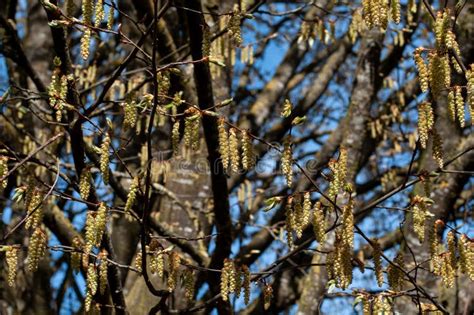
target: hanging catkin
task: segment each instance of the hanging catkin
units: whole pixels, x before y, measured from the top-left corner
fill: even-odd
[[[254,167],[255,161],[255,154],[253,150],[253,147],[251,138],[248,132],[249,131],[243,131],[242,134],[242,166],[244,170],[249,170]]]
[[[232,128],[229,131],[229,151],[231,168],[234,173],[239,173],[240,161],[239,142],[236,129]]]
[[[283,145],[284,145],[282,154],[281,159],[281,168],[282,172],[285,176],[288,187],[292,187],[293,173],[292,164],[293,162],[291,144],[291,137],[287,137],[285,140]]]
[[[230,154],[229,141],[229,137],[225,127],[225,122],[224,118],[220,118],[218,121],[218,130],[219,150],[224,170],[227,170],[229,165]]]
[[[108,133],[106,133],[106,134],[101,145],[100,152],[100,171],[102,175],[103,180],[105,184],[108,184],[109,178],[109,164],[110,162],[109,157],[110,141],[111,143],[110,137]]]

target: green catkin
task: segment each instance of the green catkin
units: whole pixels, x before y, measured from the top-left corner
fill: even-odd
[[[424,49],[421,47],[414,50],[414,58],[415,62],[418,72],[418,77],[420,84],[420,85],[422,92],[427,92],[429,87],[429,73],[428,68],[421,54]]]
[[[254,167],[255,161],[255,154],[253,148],[252,141],[248,131],[243,131],[242,134],[242,166],[244,170],[249,170]]]
[[[91,25],[91,22],[93,17],[93,13],[94,9],[93,0],[83,0],[82,3],[82,8],[83,22],[87,25]]]
[[[38,268],[39,262],[44,256],[46,252],[47,244],[47,235],[45,231],[41,227],[37,227],[33,233],[30,239],[28,255],[27,260],[27,269],[31,272],[35,272]]]
[[[462,91],[460,86],[456,86],[455,89],[455,105],[456,115],[458,119],[460,127],[463,128],[465,127],[465,123],[464,104],[464,100],[462,95]]]
[[[14,287],[15,285],[15,281],[17,273],[19,248],[15,246],[8,246],[6,252],[6,260],[8,271],[7,279],[9,287]]]
[[[80,195],[83,200],[87,200],[89,196],[91,187],[91,185],[92,177],[89,166],[83,169],[83,170],[80,177],[79,190]]]
[[[0,178],[1,178],[5,177],[8,172],[8,158],[4,156],[0,156]],[[8,178],[6,178],[0,181],[0,190],[6,188],[8,183]]]
[[[107,221],[107,207],[104,202],[101,202],[96,213],[95,222],[95,231],[96,229],[95,244],[98,248],[99,247],[103,234],[105,233]]]
[[[383,276],[382,261],[381,256],[382,252],[378,239],[374,239],[372,244],[373,252],[373,257],[375,274],[378,286],[382,288],[384,278]]]
[[[104,295],[107,287],[108,264],[107,257],[108,256],[107,251],[103,250],[100,255],[99,277],[99,290],[100,294]]]
[[[100,152],[100,171],[102,175],[104,183],[108,185],[109,177],[109,166],[110,160],[109,156],[110,142],[111,142],[110,137],[107,132],[105,136],[101,145]]]
[[[189,115],[185,117],[184,137],[184,141],[185,145],[193,150],[197,150],[199,146],[199,131],[200,113],[196,110],[191,110]]]
[[[72,17],[76,8],[74,1],[75,0],[66,0],[65,3],[65,7],[66,15],[70,17]]]
[[[203,25],[203,30],[202,49],[202,55],[205,57],[209,57],[211,52],[211,34],[209,26],[206,24]]]
[[[179,153],[179,149],[180,133],[179,131],[180,127],[180,120],[176,120],[173,125],[172,130],[172,143],[173,153],[176,157]]]
[[[138,176],[134,177],[134,178],[130,187],[130,191],[129,191],[124,209],[124,210],[126,217],[129,221],[133,220],[133,216],[130,214],[133,206],[136,200],[136,198],[139,186],[139,178]]]
[[[240,162],[239,142],[236,129],[232,128],[229,131],[229,149],[230,163],[232,172],[237,173],[239,172]]]
[[[428,141],[430,131],[432,130],[434,123],[434,116],[432,107],[430,103],[426,102],[421,102],[418,107],[418,130],[421,148],[425,149]]]
[[[281,159],[281,168],[282,172],[285,176],[288,187],[292,187],[293,175],[293,171],[292,164],[293,160],[292,155],[291,141],[291,137],[287,137],[285,140],[283,145],[284,145],[282,154]]]
[[[325,235],[326,225],[325,221],[324,214],[321,202],[317,201],[319,202],[316,202],[313,208],[313,230],[315,237],[315,238],[321,245],[325,240]]]
[[[220,118],[219,120],[218,118],[218,133],[219,147],[219,151],[221,158],[224,170],[227,170],[229,166],[230,155],[229,138],[228,134],[225,127],[225,122],[224,118]]]
[[[113,6],[109,6],[109,10],[107,20],[107,28],[108,30],[112,30],[114,22],[114,8]]]

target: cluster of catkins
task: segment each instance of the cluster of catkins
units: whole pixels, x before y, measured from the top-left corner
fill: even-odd
[[[97,211],[89,211],[87,214],[85,229],[85,242],[84,251],[82,257],[82,263],[85,268],[89,265],[89,256],[94,246],[99,247],[102,240],[103,235],[106,229],[107,219],[107,206],[102,202],[98,207]]]
[[[301,193],[294,196],[289,196],[286,201],[286,226],[288,247],[293,247],[293,231],[299,239],[302,235],[304,230],[307,226],[309,224],[312,206],[309,192],[305,192],[303,199]]]
[[[107,259],[108,253],[104,250],[98,254],[98,258],[95,262],[99,264],[89,263],[86,269],[86,294],[84,303],[86,312],[90,310],[93,298],[93,297],[98,291],[102,294],[104,294],[107,287],[107,273],[108,263]]]
[[[225,120],[221,117],[218,121],[218,129],[219,151],[224,170],[228,170],[229,165],[233,173],[238,173],[242,165],[242,170],[249,170],[254,167],[256,159],[250,134],[246,131],[241,131],[231,127],[228,133],[226,127]],[[241,139],[239,140],[238,134],[241,134]]]
[[[84,28],[84,32],[81,38],[81,54],[84,60],[87,60],[89,56],[91,36],[91,26],[99,27],[105,17],[104,6],[103,0],[97,0],[95,4],[93,0],[82,0],[82,11]],[[109,10],[107,20],[107,28],[112,30],[114,15],[114,11],[113,6],[109,6]],[[66,4],[67,11],[70,16],[73,11],[72,8],[72,4]],[[68,2],[72,2],[71,0]]]
[[[229,299],[229,294],[234,293],[238,297],[240,296],[242,289],[244,292],[244,300],[245,304],[248,304],[250,297],[250,293],[251,275],[248,266],[244,265],[240,266],[236,265],[234,261],[230,259],[225,259],[223,267],[221,273],[220,292],[223,300],[226,301]]]
[[[413,228],[420,242],[424,242],[425,232],[425,226],[427,219],[429,216],[428,205],[429,207],[429,199],[422,196],[416,195],[412,198],[411,207],[413,218]]]
[[[352,258],[354,247],[354,223],[353,210],[354,204],[351,198],[346,206],[344,206],[342,216],[342,227],[336,231],[335,247],[333,251],[327,255],[327,260],[326,264],[328,273],[328,278],[336,280],[336,286],[343,289],[347,288],[352,281]]]
[[[433,273],[441,277],[445,286],[448,288],[454,287],[457,270],[460,269],[461,273],[466,274],[470,279],[474,281],[474,242],[471,240],[464,234],[457,238],[455,232],[452,230],[447,233],[446,245],[447,250],[443,252],[443,246],[439,243],[438,230],[439,226],[443,224],[439,219],[434,224],[430,234],[430,245],[431,265]]]
[[[357,297],[362,301],[362,307],[363,315],[380,314],[392,314],[392,307],[388,297],[381,294],[373,296],[364,293]]]
[[[363,10],[363,15],[366,25],[370,28],[374,27],[378,27],[386,29],[389,21],[389,19],[398,24],[400,21],[401,16],[400,9],[400,0],[391,0],[389,5],[389,1],[385,0],[362,0]]]
[[[61,62],[59,58],[55,56],[54,61],[55,68],[51,78],[51,82],[48,89],[49,101],[51,107],[55,110],[56,115],[56,119],[59,123],[62,118],[62,111],[66,104],[66,100],[68,89],[68,77],[62,73],[60,68]]]

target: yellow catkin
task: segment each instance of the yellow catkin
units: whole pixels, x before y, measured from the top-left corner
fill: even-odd
[[[317,201],[319,202],[316,202],[313,208],[313,223],[312,221],[314,236],[315,234],[315,239],[321,244],[325,241],[326,231],[325,233],[326,227],[326,223],[324,215],[324,213],[321,202]]]
[[[8,158],[4,156],[0,156],[0,178],[5,177],[8,172]],[[7,186],[8,182],[8,178],[6,178],[0,181],[0,189],[5,189]]]
[[[93,247],[96,243],[97,241],[96,239],[97,235],[96,222],[95,217],[96,213],[91,211],[90,210],[87,214],[85,226],[85,242],[84,251],[82,257],[82,263],[84,268],[87,268],[89,264],[89,256],[91,252]]]
[[[308,226],[311,214],[312,205],[311,200],[311,195],[309,192],[305,192],[303,196],[303,203],[302,212],[302,216],[300,219],[302,223],[303,229],[307,227],[305,226]]]
[[[37,227],[33,233],[30,239],[28,255],[27,260],[27,269],[31,272],[35,272],[38,268],[39,262],[44,256],[46,252],[47,244],[47,235],[45,231],[41,227]]]
[[[293,177],[293,170],[292,165],[293,161],[291,143],[291,137],[287,137],[284,142],[283,147],[284,145],[283,150],[281,158],[281,168],[282,172],[285,176],[288,187],[292,187]]]
[[[354,219],[353,212],[354,204],[353,199],[351,199],[346,206],[343,207],[342,220],[342,225],[343,233],[342,238],[345,244],[346,244],[351,248],[353,248],[354,242]]]
[[[373,309],[373,313],[376,314],[392,314],[392,308],[389,302],[388,303],[388,299],[381,295],[378,295],[374,300]]]
[[[138,176],[134,177],[134,178],[130,187],[130,191],[129,191],[124,209],[126,216],[127,219],[131,221],[133,220],[133,216],[130,214],[133,206],[135,203],[138,190],[139,186],[139,178]]]
[[[8,246],[6,252],[6,261],[8,269],[8,274],[7,276],[8,284],[11,288],[15,285],[15,281],[17,273],[18,263],[18,258],[19,248],[15,246]]]
[[[225,127],[225,120],[221,117],[218,121],[218,133],[219,147],[219,151],[224,170],[227,170],[229,166],[230,153],[229,142],[229,137]]]
[[[70,256],[71,262],[71,267],[72,269],[77,271],[80,269],[81,263],[81,249],[82,245],[81,240],[79,236],[75,236],[72,242],[72,246],[74,249],[71,253],[71,258]]]
[[[382,258],[381,256],[382,252],[378,239],[374,239],[372,244],[373,252],[373,257],[375,274],[378,286],[382,288],[384,278],[383,275],[382,262]]]
[[[83,169],[83,170],[80,177],[79,188],[79,192],[82,199],[86,200],[88,199],[91,187],[91,185],[92,177],[89,166]]]
[[[470,241],[466,235],[462,234],[460,238],[458,243],[459,261],[461,272],[468,275],[470,279],[474,281],[474,242]]]
[[[87,28],[88,29],[85,29],[82,37],[81,38],[81,55],[84,60],[87,60],[89,56],[90,48],[91,34],[91,30]]]
[[[429,73],[428,68],[421,54],[424,49],[421,47],[414,50],[414,58],[415,62],[418,72],[418,77],[420,84],[420,85],[422,92],[427,92],[429,87]]]
[[[425,201],[424,197],[417,195],[412,198],[412,205],[411,207],[413,215],[413,228],[420,242],[424,242],[425,230],[425,226],[428,215],[428,210]]]
[[[452,230],[448,232],[447,237],[448,254],[449,256],[451,267],[455,270],[457,270],[457,262],[456,253],[457,249],[455,235],[453,231]]]
[[[94,23],[95,27],[99,27],[103,20],[105,15],[104,9],[103,0],[97,0],[95,7],[95,19]]]
[[[271,285],[269,284],[267,284],[263,289],[264,305],[264,309],[267,310],[270,308],[271,302],[273,295],[273,289]]]
[[[138,119],[138,115],[137,104],[135,101],[131,100],[127,100],[123,105],[124,113],[124,127],[133,130],[135,127]]]
[[[245,265],[242,265],[241,270],[242,268],[243,280],[242,285],[244,292],[244,303],[247,305],[249,303],[250,299],[250,289],[251,281],[250,276],[251,276],[249,268]]]
[[[393,21],[397,24],[399,24],[401,19],[401,15],[400,11],[401,6],[400,5],[400,0],[391,0],[390,3],[391,4],[390,11],[391,17]]]
[[[104,202],[101,202],[96,213],[95,220],[95,230],[96,234],[95,239],[95,244],[98,248],[99,247],[103,234],[105,233],[107,221],[107,207]]]
[[[436,272],[437,261],[439,254],[439,245],[438,228],[438,224],[436,221],[433,225],[433,227],[430,231],[429,238],[430,250],[431,268],[436,275]]]
[[[474,64],[470,64],[470,69],[466,71],[467,89],[467,100],[469,107],[471,119],[471,125],[474,125]]]
[[[293,216],[294,216],[293,223],[294,230],[296,234],[297,238],[301,238],[304,229],[302,217],[303,217],[303,210],[302,199],[300,194],[299,194],[294,197],[293,203],[294,207],[294,211]]]
[[[363,295],[362,298],[362,311],[363,315],[371,315],[372,313],[371,302],[367,296]]]
[[[456,37],[454,33],[450,30],[448,30],[447,35],[446,44],[447,48],[452,50],[459,56],[461,56],[461,53],[459,45],[456,40]],[[457,73],[461,74],[463,72],[461,67],[454,56],[451,57],[451,62],[453,66]]]
[[[179,153],[179,149],[180,135],[180,120],[176,120],[173,124],[171,138],[172,136],[172,145],[173,153],[176,157]]]
[[[426,148],[427,143],[429,138],[429,134],[432,129],[434,125],[434,116],[432,107],[429,102],[421,102],[418,107],[418,129],[420,144],[422,148]]]
[[[449,116],[452,121],[455,122],[456,118],[456,111],[455,94],[454,89],[450,89],[450,90],[447,97],[448,106]]]
[[[464,100],[462,95],[462,91],[460,86],[456,86],[455,89],[455,106],[456,114],[460,127],[463,128],[465,127],[465,123],[464,104]]]
[[[221,271],[220,284],[220,293],[224,302],[228,300],[229,290],[229,259],[225,259],[224,261],[224,265]]]
[[[190,269],[185,269],[183,273],[183,279],[185,291],[185,296],[188,301],[193,299],[194,295],[194,284],[195,286],[194,274],[192,270]]]
[[[91,25],[91,22],[93,17],[94,7],[93,0],[83,0],[82,3],[82,8],[83,22],[88,25]]]
[[[199,146],[199,136],[200,118],[200,114],[196,109],[192,109],[187,113],[189,113],[185,118],[184,137],[184,141],[186,146],[191,148],[193,150],[197,150]]]
[[[175,289],[177,282],[179,274],[179,267],[181,260],[181,258],[177,252],[171,252],[170,256],[169,257],[169,272],[167,284],[168,287],[168,291],[171,292]]]
[[[428,57],[429,57],[429,80],[432,93],[434,97],[438,97],[442,91],[450,86],[450,80],[451,76],[448,57],[444,56],[441,56],[436,53],[430,53]]]
[[[108,184],[109,178],[109,166],[110,160],[109,156],[110,142],[111,142],[110,137],[107,133],[102,142],[100,150],[100,171],[102,175],[103,180],[105,184]]]
[[[242,134],[242,166],[244,170],[249,170],[254,167],[255,163],[255,154],[253,149],[252,140],[248,132],[249,131],[243,131]]]
[[[103,250],[100,254],[99,279],[99,291],[102,295],[105,294],[106,289],[107,287],[108,263],[107,258],[108,254],[106,250]]]
[[[241,267],[234,264],[235,274],[235,282],[236,280],[235,289],[235,297],[238,298],[239,298],[241,293],[242,287],[242,271]]]
[[[433,127],[433,139],[432,154],[434,159],[437,163],[439,167],[439,168],[443,168],[444,164],[443,143],[442,139],[438,132]]]
[[[347,170],[347,150],[341,146],[340,151],[339,160],[337,161],[333,159],[329,161],[329,167],[333,175],[331,181],[329,185],[329,191],[328,196],[332,199],[337,195],[340,189],[344,186],[346,182]]]
[[[229,149],[230,163],[232,172],[237,173],[239,172],[240,162],[239,141],[236,129],[232,128],[229,131]]]
[[[293,246],[293,231],[295,227],[295,215],[293,209],[293,197],[289,196],[291,197],[288,197],[286,203],[285,210],[286,219],[285,224],[287,239],[287,243],[290,248],[294,247]]]
[[[142,265],[143,259],[141,250],[139,250],[136,255],[135,257],[134,266],[139,272],[142,272]]]
[[[404,268],[404,260],[403,253],[399,252],[395,258],[393,262],[396,266],[395,266],[391,264],[387,267],[387,276],[390,288],[396,291],[401,289],[403,285],[403,278],[404,274],[403,273],[398,267]]]
[[[91,290],[86,290],[86,294],[84,302],[85,311],[88,312],[90,310],[92,302],[93,297],[90,291]]]
[[[334,253],[331,258],[332,262],[331,272],[330,273],[336,281],[336,286],[342,289],[346,289],[352,281],[352,263],[351,261],[353,248],[348,244],[347,244],[344,237],[341,237],[341,234],[337,231],[336,236],[335,244],[336,244]],[[327,264],[328,267],[328,261]]]
[[[110,30],[113,28],[114,20],[114,8],[113,6],[109,6],[109,10],[107,20],[107,29]]]
[[[450,288],[454,287],[456,270],[453,267],[451,260],[451,256],[449,252],[443,254],[441,260],[442,258],[441,265],[441,275],[442,281],[445,286],[445,287]]]
[[[27,219],[25,225],[26,229],[35,229],[41,225],[43,217],[43,209],[42,205],[43,193],[37,189],[35,189],[28,204],[27,213]]]
[[[93,296],[97,293],[98,285],[98,277],[95,265],[91,263],[88,267],[87,269],[86,282],[87,286],[87,290],[90,291],[91,295]]]
[[[435,31],[436,47],[439,53],[443,54],[446,52],[447,44],[446,46],[447,40],[448,31],[450,28],[450,19],[448,11],[443,11],[445,12],[438,12],[436,17],[434,29]]]

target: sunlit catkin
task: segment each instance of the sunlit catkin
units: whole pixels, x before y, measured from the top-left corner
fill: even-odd
[[[325,239],[325,235],[326,226],[324,214],[321,202],[317,201],[319,202],[316,202],[313,208],[313,223],[312,221],[314,236],[315,234],[315,238],[320,244],[324,243]]]
[[[136,125],[138,117],[137,103],[133,100],[128,100],[123,104],[124,114],[124,127],[130,129],[134,129]]]
[[[106,250],[104,250],[100,253],[99,258],[100,258],[99,275],[99,290],[100,294],[104,295],[107,287],[108,264],[107,257],[108,255]]]
[[[293,248],[293,231],[295,227],[295,223],[296,219],[295,218],[295,214],[293,208],[293,197],[291,196],[287,198],[285,209],[285,213],[286,219],[285,224],[287,239],[287,243],[289,248]]]
[[[474,242],[468,239],[468,237],[463,233],[460,238],[458,243],[459,261],[461,272],[468,275],[471,280],[474,281]]]
[[[81,55],[84,60],[87,60],[89,56],[90,47],[91,35],[91,30],[88,28],[86,28],[81,38]]]
[[[431,52],[428,56],[429,60],[429,80],[432,93],[434,97],[438,97],[445,88],[449,88],[451,75],[450,71],[449,62],[448,58],[445,56],[441,56],[436,53]]]
[[[447,97],[448,109],[450,119],[454,122],[455,122],[456,118],[456,111],[455,94],[454,89],[450,89],[450,90]]]
[[[42,204],[43,194],[39,189],[35,189],[28,204],[27,213],[27,219],[25,225],[26,228],[36,229],[37,227],[41,225],[43,217],[43,209]]]
[[[381,295],[379,295],[375,297],[373,304],[373,314],[392,314],[392,308],[387,298]]]
[[[39,262],[44,256],[46,252],[47,244],[47,236],[46,232],[41,227],[37,227],[30,238],[30,241],[28,249],[27,265],[27,269],[31,272],[35,272],[38,268]]]
[[[82,245],[80,237],[76,235],[73,239],[72,244],[73,250],[70,257],[71,263],[71,268],[76,271],[80,270],[81,262],[81,249]]]
[[[470,69],[466,70],[467,90],[467,100],[469,107],[470,114],[471,120],[471,125],[474,125],[474,64],[471,64]]]
[[[413,228],[420,242],[423,242],[425,234],[425,225],[428,214],[427,203],[426,205],[424,197],[417,195],[412,198],[412,206],[411,206],[413,217]]]
[[[447,10],[443,12],[438,12],[436,17],[434,29],[435,31],[436,47],[438,51],[440,54],[444,54],[446,51],[446,44],[448,31],[450,28],[450,17]]]
[[[140,250],[136,253],[135,257],[134,266],[138,271],[138,272],[142,272],[142,265],[143,259],[141,250]]]
[[[150,259],[150,270],[153,274],[157,273],[160,278],[163,278],[164,274],[164,263],[165,265],[164,258],[164,254],[158,251],[156,251],[152,256]]]
[[[102,239],[103,234],[105,233],[107,221],[107,207],[103,201],[99,205],[97,212],[96,210],[95,225],[95,234],[96,232],[95,240],[95,244],[98,248]]]
[[[424,49],[421,47],[414,50],[414,58],[415,62],[418,72],[418,77],[420,84],[420,85],[422,92],[427,92],[429,87],[429,73],[428,68],[421,54],[422,53]]]
[[[93,247],[96,243],[97,231],[96,227],[95,212],[89,211],[87,213],[85,227],[84,226],[85,232],[85,242],[84,251],[82,257],[82,263],[84,268],[87,268],[89,264],[89,256],[91,252]]]
[[[382,288],[384,278],[383,276],[382,261],[381,256],[382,252],[378,239],[374,239],[372,243],[373,253],[373,257],[375,274],[378,286]]]
[[[346,206],[343,207],[342,220],[342,226],[343,232],[342,236],[343,242],[349,246],[351,248],[353,248],[354,242],[354,217],[353,212],[354,204],[353,199],[351,199]]]
[[[95,7],[95,19],[94,23],[95,27],[99,27],[103,20],[105,15],[104,8],[103,0],[97,0]]]
[[[285,176],[288,187],[292,187],[293,175],[293,170],[292,165],[293,161],[291,143],[291,137],[287,137],[285,140],[283,145],[284,145],[282,154],[281,159],[281,168],[282,172]]]
[[[131,215],[131,211],[133,206],[135,203],[138,190],[139,186],[139,178],[138,176],[134,177],[134,178],[130,187],[130,191],[129,191],[124,209],[125,214],[127,219],[131,221],[132,219],[133,221],[133,216]]]
[[[8,166],[7,161],[8,163],[8,158],[4,156],[0,156],[0,178],[3,178],[8,172]],[[8,178],[6,178],[0,181],[0,189],[5,189],[7,186],[8,182]]]
[[[8,284],[11,288],[15,285],[15,281],[17,273],[18,263],[18,258],[19,248],[15,246],[8,246],[5,255],[6,253],[6,261],[8,269],[8,274],[7,276]]]
[[[80,195],[83,200],[87,200],[88,199],[91,187],[91,185],[92,177],[89,166],[83,169],[83,170],[80,177],[79,187],[79,191]]]
[[[234,127],[229,130],[229,149],[230,163],[232,172],[237,173],[238,173],[240,165],[239,140],[237,136],[237,131]]]
[[[393,21],[397,24],[401,23],[400,22],[401,16],[400,10],[401,12],[400,0],[391,0],[390,3],[390,14]]]
[[[464,104],[464,100],[462,95],[462,91],[460,86],[457,86],[453,89],[455,89],[455,104],[456,116],[458,120],[459,124],[461,128],[464,128],[465,124]]]
[[[87,289],[90,290],[91,294],[94,295],[96,294],[98,287],[98,277],[95,265],[91,263],[88,267],[87,270],[86,282],[87,284]]]
[[[187,147],[193,150],[197,150],[199,146],[199,137],[200,117],[200,113],[192,108],[188,110],[188,114],[185,118],[184,137],[184,142]]]
[[[222,117],[218,121],[218,133],[219,147],[219,151],[221,158],[224,170],[227,170],[229,165],[230,154],[229,141],[229,137],[225,127],[225,121]]]
[[[113,6],[109,6],[109,8],[107,20],[107,28],[108,30],[112,30],[114,22],[114,8]]]
[[[443,168],[444,164],[443,153],[443,142],[441,137],[437,131],[433,127],[433,139],[432,154],[434,159],[437,163],[439,167],[439,168]]]
[[[110,164],[109,153],[110,145],[111,139],[110,141],[110,137],[107,132],[102,142],[100,150],[100,171],[102,175],[103,180],[105,184],[108,184],[109,178],[109,162]]]
[[[311,214],[311,210],[312,206],[311,201],[311,196],[310,192],[305,192],[303,196],[302,216],[300,219],[301,220],[303,229],[309,224],[309,222]]]
[[[242,166],[244,170],[249,170],[254,167],[255,161],[255,154],[253,149],[252,140],[248,132],[249,131],[243,131],[242,134]]]
[[[426,148],[427,143],[429,138],[429,133],[432,129],[434,125],[434,116],[432,107],[429,102],[421,102],[418,107],[418,129],[420,144],[422,148]]]
[[[444,253],[442,254],[441,263],[442,263],[441,268],[441,275],[442,281],[445,286],[445,287],[450,288],[454,287],[456,270],[453,267],[451,260],[451,256],[449,252],[448,253]]]
[[[450,262],[453,269],[456,270],[457,268],[457,255],[456,253],[457,249],[455,235],[453,231],[452,230],[448,232],[447,237],[447,244]]]

